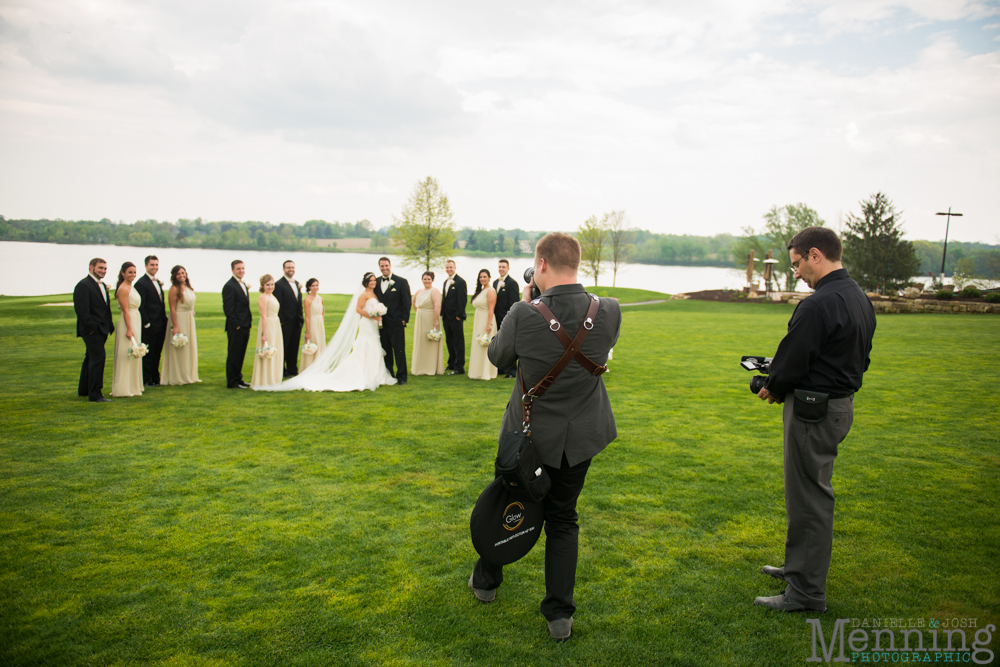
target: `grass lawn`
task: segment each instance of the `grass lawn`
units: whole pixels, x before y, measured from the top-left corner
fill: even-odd
[[[465,586],[476,557],[467,534],[471,507],[491,476],[499,419],[510,392],[510,381],[474,382],[462,377],[413,377],[407,386],[362,393],[257,393],[224,388],[225,337],[219,295],[199,293],[197,320],[202,384],[148,389],[144,396],[96,406],[75,395],[83,351],[71,307],[39,307],[71,297],[0,298],[0,382],[4,396],[0,435],[0,665],[769,665],[801,665],[811,654],[811,628],[802,614],[783,615],[750,605],[756,595],[779,593],[781,583],[757,573],[761,565],[782,563],[784,530],[780,409],[751,397],[740,354],[773,354],[793,309],[787,306],[679,301],[625,309],[622,335],[606,378],[621,435],[592,465],[580,502],[581,539],[575,634],[568,644],[551,643],[538,608],[543,592],[544,538],[523,561],[508,567],[495,604],[480,605]],[[856,400],[855,424],[836,462],[837,516],[824,631],[829,635],[836,618],[975,619],[978,629],[1000,621],[1000,319],[995,316],[891,315],[879,317],[871,369]],[[333,334],[348,297],[328,297],[327,331]]]

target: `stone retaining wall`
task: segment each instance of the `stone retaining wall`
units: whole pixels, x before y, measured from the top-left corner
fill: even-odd
[[[969,302],[927,299],[912,299],[900,298],[896,300],[886,300],[878,299],[872,301],[876,313],[962,313],[985,314],[1000,314],[1000,304],[993,304],[981,302]],[[793,298],[788,302],[792,305],[796,305],[802,300]]]

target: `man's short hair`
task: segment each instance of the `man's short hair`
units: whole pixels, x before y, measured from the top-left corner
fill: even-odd
[[[383,257],[385,256],[378,258],[378,262],[386,261],[387,262],[391,265],[391,260],[387,257]]]
[[[158,262],[158,257],[154,255],[150,255],[145,257],[144,262],[144,266],[148,266],[149,262],[154,260]]]
[[[94,257],[89,264],[89,269],[92,271],[96,265],[102,263],[107,264],[106,260],[99,258]]]
[[[294,265],[294,261],[292,260],[285,260],[282,265],[283,270],[284,268],[288,263],[293,263]]]
[[[445,265],[447,265],[449,263],[453,264],[457,266],[456,262],[452,259],[448,259],[445,261]]]
[[[231,270],[234,270],[236,265],[245,263],[241,260],[237,259],[231,262]]]
[[[581,246],[578,240],[571,235],[561,232],[551,232],[537,242],[535,249],[536,256],[542,259],[554,270],[559,271],[571,270],[576,271],[581,261]]]
[[[801,257],[807,256],[811,248],[817,248],[826,259],[832,262],[837,262],[841,260],[843,248],[840,239],[833,230],[825,227],[813,226],[802,230],[791,239],[787,246],[787,250],[794,250]]]
[[[497,262],[500,263],[504,263],[508,265],[509,267],[509,261],[506,259],[501,259]]]

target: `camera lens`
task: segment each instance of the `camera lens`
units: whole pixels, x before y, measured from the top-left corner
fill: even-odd
[[[758,394],[765,387],[766,377],[767,376],[758,375],[751,377],[750,386],[750,390],[754,395]]]
[[[531,282],[534,274],[534,270],[533,267],[530,267],[525,270],[523,277],[526,284]]]

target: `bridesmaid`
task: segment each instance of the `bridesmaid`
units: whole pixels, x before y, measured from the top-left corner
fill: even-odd
[[[283,353],[284,347],[282,333],[278,316],[279,308],[279,302],[273,295],[275,284],[273,277],[269,274],[264,274],[260,280],[260,289],[261,295],[258,300],[258,307],[260,318],[251,384],[252,387],[275,385],[282,383],[283,369]],[[259,351],[264,348],[266,343],[278,351],[269,359],[259,357]]]
[[[302,354],[299,366],[300,372],[304,370],[317,359],[326,347],[325,326],[324,322],[325,306],[322,297],[318,296],[319,286],[319,280],[312,278],[305,283],[307,294],[303,301],[303,310],[305,314],[305,343],[313,343],[317,345],[317,351],[311,355]]]
[[[427,332],[432,329],[441,330],[440,316],[442,297],[440,291],[433,286],[434,272],[427,271],[422,274],[423,287],[414,294],[412,303],[416,313],[416,321],[413,330],[413,345],[411,359],[411,375],[444,375],[443,340],[433,341],[427,338]]]
[[[479,273],[477,282],[476,291],[471,301],[475,311],[468,376],[472,379],[490,380],[497,377],[497,367],[490,363],[487,354],[487,348],[480,345],[475,339],[485,333],[492,337],[496,332],[496,322],[494,313],[497,297],[496,292],[490,284],[490,272],[486,269],[482,269]]]
[[[137,290],[132,289],[132,285],[137,275],[137,269],[133,263],[125,262],[119,271],[115,295],[121,311],[121,315],[115,331],[116,336],[114,347],[112,397],[140,396],[143,391],[141,358],[131,358],[127,351],[134,341],[138,343],[141,332],[141,316],[138,309],[141,304],[141,298]]]
[[[171,285],[168,295],[171,328],[167,332],[163,350],[163,369],[161,376],[161,385],[180,385],[199,382],[197,342],[194,315],[194,308],[196,297],[185,268],[178,265],[172,268],[170,277]],[[182,347],[173,347],[172,340],[176,334],[184,334],[188,339],[188,343]]]

